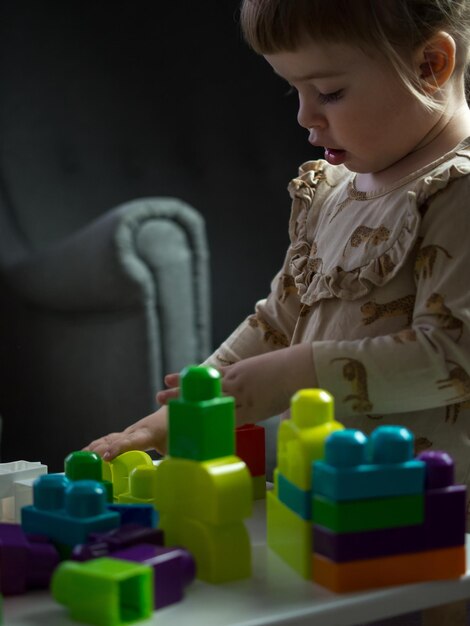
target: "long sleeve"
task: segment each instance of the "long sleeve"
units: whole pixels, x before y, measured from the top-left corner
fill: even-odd
[[[468,284],[470,261],[470,209],[468,203],[470,192],[470,177],[464,176],[442,182],[442,189],[437,190],[423,206],[424,215],[421,222],[412,268],[415,282],[415,293],[411,290],[392,301],[379,303],[372,298],[361,305],[365,325],[390,320],[410,310],[410,325],[400,331],[352,340],[334,340],[312,341],[313,356],[320,385],[335,395],[337,417],[361,414],[387,414],[423,410],[459,403],[470,403],[470,290]]]

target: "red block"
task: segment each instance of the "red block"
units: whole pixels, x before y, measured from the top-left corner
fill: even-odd
[[[253,424],[247,424],[240,427],[236,428],[236,455],[245,462],[252,476],[259,476],[265,474],[265,466],[266,462],[265,455],[265,431],[263,427]]]

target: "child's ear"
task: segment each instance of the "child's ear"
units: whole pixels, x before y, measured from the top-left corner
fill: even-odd
[[[419,78],[424,90],[428,93],[433,93],[444,85],[452,76],[455,68],[456,46],[454,39],[447,32],[441,31],[432,36],[418,53],[418,72]]]

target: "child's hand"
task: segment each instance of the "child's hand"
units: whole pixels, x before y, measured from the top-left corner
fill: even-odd
[[[143,418],[123,431],[118,433],[112,433],[105,436],[90,443],[84,450],[93,451],[97,453],[106,461],[110,461],[118,455],[131,450],[140,450],[144,451],[152,449],[156,450],[161,454],[166,454],[167,424],[167,407],[161,407],[158,411]]]
[[[169,374],[164,377],[164,382],[168,389],[159,391],[156,395],[156,399],[158,403],[162,405],[166,405],[170,399],[176,398],[179,396],[180,388],[179,390],[180,373],[172,373],[174,374]]]
[[[317,385],[312,353],[312,347],[308,344],[300,344],[266,354],[245,359],[229,366],[220,368],[223,377],[222,386],[224,394],[233,396],[235,400],[237,425],[255,422],[284,412],[289,408],[291,398],[299,389],[316,387]]]

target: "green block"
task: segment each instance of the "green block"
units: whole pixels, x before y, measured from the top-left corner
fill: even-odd
[[[66,457],[64,464],[65,475],[71,480],[91,480],[102,481],[103,477],[102,464],[102,459],[97,453],[89,451],[74,451]]]
[[[355,532],[404,526],[422,524],[424,520],[424,498],[422,494],[363,500],[337,502],[316,494],[312,501],[313,523],[323,526],[338,533],[347,532]]]
[[[68,608],[71,619],[96,626],[119,626],[132,623],[149,618],[153,611],[153,568],[148,565],[104,557],[82,563],[67,561],[60,564],[54,572],[51,583],[51,589],[54,599]]]
[[[106,491],[106,498],[108,502],[113,503],[113,486],[111,482],[107,480],[103,480],[103,462],[101,458],[97,453],[89,451],[74,451],[67,456],[64,463],[64,472],[68,479],[75,481],[80,480],[95,480],[101,482]]]
[[[221,457],[235,455],[235,410],[234,399],[229,396],[222,396],[220,374],[216,369],[208,366],[190,366],[181,371],[181,397],[169,401],[169,441],[168,450],[169,456],[199,461],[209,460]]]

